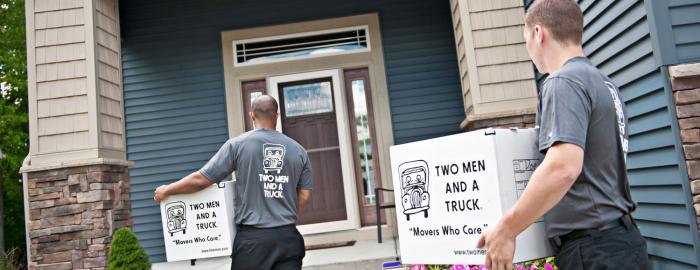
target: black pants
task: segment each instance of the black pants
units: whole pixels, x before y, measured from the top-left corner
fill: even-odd
[[[615,228],[598,232],[586,237],[564,243],[556,254],[555,263],[563,270],[602,269],[640,269],[645,270],[650,268],[646,246],[644,239],[636,228],[632,226],[620,226]]]
[[[285,226],[272,228],[258,228],[247,226],[237,226],[237,233],[234,240],[231,270],[298,270],[302,268],[302,260],[305,255],[304,239],[293,224]]]

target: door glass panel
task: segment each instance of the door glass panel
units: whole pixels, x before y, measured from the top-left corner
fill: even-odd
[[[330,81],[325,81],[321,82],[317,82],[283,87],[283,93],[285,100],[285,117],[291,117],[331,112],[334,110],[333,104],[331,84]]]
[[[368,113],[365,90],[365,84],[364,80],[353,80],[351,83],[351,88],[353,98],[356,128],[357,135],[356,133],[358,151],[360,160],[359,160],[362,173],[363,187],[363,203],[366,205],[374,205],[376,202],[376,197],[374,193],[375,184],[375,177],[372,147],[372,140],[370,134]]]
[[[254,91],[256,92],[251,92],[250,95],[250,99],[251,105],[255,99],[263,95],[263,92],[259,91]]]

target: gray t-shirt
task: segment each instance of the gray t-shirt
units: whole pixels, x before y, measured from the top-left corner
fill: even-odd
[[[312,174],[311,163],[305,149],[294,140],[277,131],[258,129],[228,140],[213,157],[199,171],[212,182],[218,183],[235,171],[236,177],[234,188],[235,196],[234,201],[235,223],[263,228],[276,227],[295,223],[297,218],[297,189],[312,189]]]
[[[628,180],[626,172],[626,157],[628,141],[628,129],[625,105],[621,100],[618,88],[585,57],[576,57],[567,61],[558,72],[550,75],[544,82],[538,101],[537,124],[539,128],[539,150],[544,153],[554,144],[558,142],[571,143],[584,148],[583,170],[571,188],[560,202],[555,205],[544,217],[548,237],[563,235],[577,229],[599,228],[633,211],[636,206],[630,195]]]

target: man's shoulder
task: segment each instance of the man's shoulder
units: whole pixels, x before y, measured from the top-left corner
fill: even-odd
[[[302,145],[292,138],[282,133],[279,133],[284,140],[285,140],[285,144],[289,146],[287,147],[293,147],[295,148],[301,152],[306,153],[306,150]]]

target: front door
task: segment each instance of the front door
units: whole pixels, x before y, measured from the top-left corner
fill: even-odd
[[[302,145],[307,150],[313,170],[313,188],[311,200],[303,212],[299,213],[298,224],[301,232],[307,234],[355,228],[358,224],[352,157],[352,147],[349,134],[349,125],[345,100],[339,79],[340,71],[330,70],[272,77],[268,78],[269,94],[278,98],[280,106],[280,117],[279,130]]]
[[[295,140],[307,150],[313,170],[313,193],[311,201],[304,211],[299,216],[298,225],[337,221],[347,219],[345,204],[339,140],[331,78],[322,78],[313,80],[290,82],[279,84],[280,108],[283,133]]]

